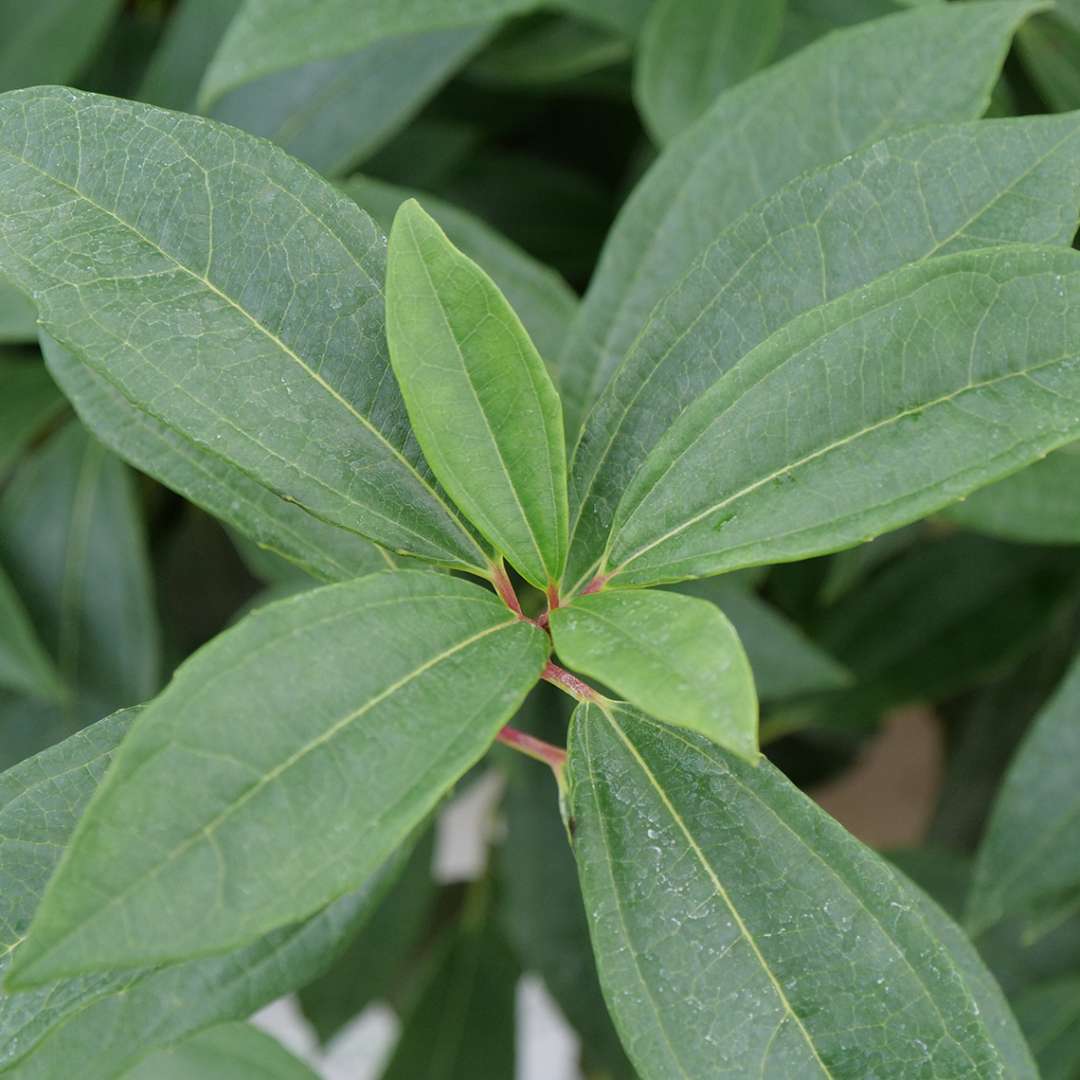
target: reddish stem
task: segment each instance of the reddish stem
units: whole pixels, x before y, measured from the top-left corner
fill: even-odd
[[[512,584],[501,561],[493,569],[491,580],[498,594],[509,609],[523,619],[524,615]]]
[[[584,588],[579,595],[584,596],[600,591],[607,583],[610,577],[603,575],[596,575]]]
[[[498,732],[497,740],[534,759],[549,765],[558,777],[566,763],[567,755],[565,750],[507,725]]]
[[[596,702],[600,701],[600,696],[594,689],[571,673],[549,661],[540,676],[545,680],[559,687],[579,701]]]

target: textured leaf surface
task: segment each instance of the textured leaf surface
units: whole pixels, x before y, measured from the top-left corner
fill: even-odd
[[[746,215],[709,245],[683,281],[663,301],[597,403],[575,451],[572,473],[573,541],[570,580],[576,580],[598,556],[619,499],[648,454],[680,415],[749,351],[801,313],[828,302],[909,263],[937,255],[1016,241],[1068,245],[1075,233],[1080,202],[1080,116],[941,125],[887,138],[840,162],[794,180]]]
[[[161,423],[149,413],[137,409],[107,381],[47,336],[42,337],[42,348],[49,370],[76,408],[83,422],[118,455],[245,535],[262,548],[277,554],[325,581],[342,581],[397,564],[390,554],[355,533],[323,521],[252,479],[247,473],[194,439]]]
[[[720,609],[704,600],[668,592],[619,589],[583,596],[551,613],[550,624],[555,647],[561,660],[568,666],[613,688],[618,694],[656,718],[698,732],[719,745],[752,761],[757,760],[757,702],[750,665],[735,630]]]
[[[0,268],[36,298],[45,329],[136,407],[249,474],[252,479],[322,518],[394,548],[459,565],[484,564],[476,543],[428,483],[387,364],[382,299],[384,260],[381,234],[355,204],[272,145],[203,119],[62,89],[46,88],[7,95],[0,103]]]
[[[784,0],[737,0],[722,4],[711,0],[658,0],[653,5],[640,37],[635,75],[635,97],[649,131],[658,143],[664,144],[703,115],[718,94],[754,73],[770,59],[779,41],[786,4]]]
[[[272,933],[247,948],[222,956],[155,970],[87,976],[53,983],[32,992],[0,996],[0,1075],[17,1075],[22,1080],[46,1080],[76,1072],[90,1080],[110,1080],[155,1046],[166,1045],[214,1023],[246,1017],[261,1006],[321,972],[369,913],[402,861],[396,854],[362,891],[348,895],[306,922]],[[128,730],[137,710],[128,710],[101,721],[0,776],[0,976],[6,971],[26,932],[46,884],[121,738]]]
[[[925,515],[987,483],[1003,477],[1080,435],[1080,263],[1074,251],[1016,247],[961,254],[909,266],[792,322],[761,345],[687,409],[651,454],[620,502],[602,572],[617,575],[621,584],[647,584],[816,555],[847,547]]]
[[[194,1077],[204,1080],[250,1080],[253,1076],[270,1080],[318,1080],[315,1073],[270,1036],[249,1024],[236,1023],[212,1028],[178,1044],[152,1054],[124,1075],[124,1080],[190,1080]]]
[[[457,505],[495,547],[530,582],[542,589],[559,579],[565,562],[567,538],[566,460],[561,407],[556,390],[524,327],[488,274],[453,246],[436,222],[411,199],[398,210],[391,234],[387,279],[387,330],[392,362],[416,436],[431,467]]]
[[[486,270],[517,313],[544,360],[551,366],[557,356],[568,325],[572,322],[578,303],[577,297],[562,278],[473,214],[433,196],[363,176],[353,176],[342,184],[343,189],[388,232],[398,207],[410,197],[422,198],[424,207],[441,226],[452,243]]]
[[[1000,1026],[1008,1014],[1002,1002],[989,1021],[984,996],[992,986],[971,954],[959,962],[936,932],[923,901],[887,866],[824,814],[767,762],[751,768],[692,734],[668,729],[624,708],[609,716],[585,705],[576,712],[570,741],[571,807],[576,823],[576,854],[603,985],[622,1037],[643,1079],[732,1075],[827,1077],[1036,1076],[1015,1026]]]
[[[763,701],[840,688],[852,682],[852,674],[780,611],[749,589],[738,584],[726,576],[687,583],[677,587],[679,591],[717,605],[733,626],[750,662],[758,698]]]
[[[839,32],[733,88],[661,155],[625,204],[609,236],[560,365],[573,382],[570,398],[587,408],[622,359],[655,305],[682,277],[706,246],[744,211],[802,172],[840,159],[862,145],[898,129],[932,121],[974,119],[983,113],[1013,31],[1030,6],[987,2],[976,5],[936,5]],[[568,431],[576,432],[583,412],[568,416]],[[954,62],[961,49],[966,63]]]
[[[0,26],[5,27],[0,43],[0,91],[41,83],[61,83],[73,80],[94,54],[120,4],[120,0],[55,0],[30,6],[20,0],[0,0]]]
[[[61,412],[65,404],[63,396],[36,355],[22,350],[0,350],[0,474],[4,473],[14,462],[22,451],[47,423]]]
[[[1080,900],[1080,854],[1074,841],[1075,823],[1080,813],[1080,793],[1076,781],[1076,762],[1080,749],[1080,661],[1074,662],[1065,679],[1024,738],[999,791],[978,856],[969,906],[969,923],[982,930],[1006,915],[1027,912],[1038,902],[1074,894]]]
[[[1007,479],[976,492],[967,499],[949,508],[946,515],[948,519],[967,528],[1006,539],[1032,543],[1080,543],[1080,446],[1072,443]]]
[[[139,703],[154,694],[160,681],[160,643],[146,541],[132,474],[73,420],[23,463],[0,498],[0,559],[17,589],[44,646],[54,660],[68,693],[62,708],[63,720],[69,731],[123,707]]]
[[[472,25],[526,11],[536,6],[536,0],[370,0],[361,11],[352,0],[326,0],[314,7],[306,0],[246,0],[237,18],[232,23],[206,75],[199,97],[203,108],[219,99],[225,92],[269,74],[315,61],[339,57],[390,38],[426,31],[442,30]]]
[[[492,593],[468,582],[428,572],[400,572],[310,591],[259,610],[185,662],[165,692],[144,712],[83,820],[15,964],[24,986],[100,968],[120,968],[222,951],[304,916],[364,881],[426,816],[454,781],[478,759],[535,681],[547,658],[546,637],[532,625],[512,619]],[[101,866],[109,866],[107,886],[98,875]]]
[[[406,123],[456,70],[460,68],[491,34],[490,24],[416,34],[380,41],[349,55],[316,61],[276,73],[239,87],[213,104],[212,117],[270,139],[325,175],[340,175],[370,154]]]

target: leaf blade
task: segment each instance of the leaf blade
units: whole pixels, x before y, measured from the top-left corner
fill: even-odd
[[[391,232],[387,282],[388,337],[392,362],[416,436],[434,473],[463,512],[527,580],[543,590],[560,577],[566,556],[567,526],[566,464],[560,401],[541,359],[516,315],[487,274],[451,244],[439,226],[411,199],[400,206]]]
[[[165,693],[148,708],[81,824],[7,980],[26,985],[104,967],[121,968],[221,952],[312,912],[365,879],[431,810],[448,788],[488,748],[499,727],[538,677],[547,656],[545,635],[524,621],[506,618],[507,611],[488,591],[446,575],[397,571],[318,589],[260,609],[185,663]],[[349,679],[297,680],[298,670],[331,670],[350,653],[350,643],[382,643],[369,669],[348,665]],[[74,885],[93,878],[102,858],[112,865],[109,896]],[[367,783],[326,787],[350,757]],[[151,841],[140,845],[129,822],[155,823]],[[131,919],[147,930],[132,940],[119,928]],[[267,862],[261,844],[269,839],[279,852]],[[183,801],[164,794],[187,786],[192,793]],[[247,723],[223,725],[225,716],[247,716]],[[352,853],[346,863],[338,858],[342,844]],[[336,827],[327,832],[328,801]]]

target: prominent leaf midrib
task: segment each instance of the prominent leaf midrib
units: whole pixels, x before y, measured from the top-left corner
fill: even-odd
[[[769,234],[764,243],[757,246],[732,271],[723,289],[715,293],[680,333],[673,338],[639,381],[633,393],[612,422],[610,434],[576,505],[571,528],[571,544],[586,504],[615,444],[622,433],[622,424],[651,385],[653,379],[664,367],[670,356],[697,327],[728,295],[730,286],[739,279],[750,263],[779,238],[806,227],[809,222],[788,227],[776,234]],[[1070,131],[1007,185],[995,192],[994,196],[948,234],[935,242],[931,249],[919,257],[918,262],[934,257],[1031,176],[1070,141],[1078,137],[1077,131]],[[709,256],[738,224],[738,219],[706,248],[664,297],[673,294],[687,278],[707,262]],[[824,252],[819,244],[817,249],[822,260],[823,284],[822,291],[823,303],[828,303],[847,293],[830,295],[824,285]],[[636,338],[644,339],[658,307],[665,301],[661,298]],[[802,173],[788,183],[797,183],[819,171],[820,167]],[[672,419],[669,430],[690,407],[692,402],[681,407]],[[770,331],[775,334],[794,321],[790,319]],[[575,458],[585,430],[584,424],[575,446]],[[612,384],[619,376],[620,365],[611,377]],[[932,224],[928,218],[927,225],[932,234]],[[755,208],[751,208],[744,217],[753,213]],[[569,472],[573,477],[573,460]],[[873,144],[868,140],[865,147]]]
[[[483,638],[518,624],[520,620],[514,617],[473,634],[429,659],[385,688],[358,708],[336,721],[317,737],[304,744],[283,761],[265,773],[212,820],[175,846],[155,867],[114,894],[86,920],[59,936],[41,953],[42,957],[50,955],[70,937],[107,914],[149,879],[157,876],[203,837],[209,842],[222,824],[266,787],[315,750],[329,742],[356,720],[429,670]],[[424,599],[447,598],[458,600],[471,598],[442,596],[428,597],[400,597],[387,601],[362,605],[361,610]],[[339,614],[296,628],[274,640],[278,644],[294,634],[343,616]],[[262,648],[271,647],[268,642]]]
[[[550,579],[551,574],[541,550],[532,525],[522,503],[503,454],[502,446],[496,436],[486,412],[482,405],[459,341],[453,330],[441,295],[434,282],[427,259],[419,258],[424,275],[460,364],[464,378],[472,396],[494,449],[505,479],[540,566],[547,570]],[[418,254],[421,250],[413,221],[410,216],[406,221],[413,244]],[[545,450],[548,456],[548,476],[554,476],[550,455],[550,442],[545,438]],[[551,491],[553,520],[557,519],[556,501],[553,488]],[[523,362],[527,359],[522,353],[520,341],[514,341],[518,356]],[[535,393],[534,386],[534,397],[542,415],[542,405]],[[489,310],[487,317],[492,317]],[[527,362],[524,367],[528,370]]]
[[[619,724],[613,713],[604,710],[604,716],[639,768],[685,839],[694,856],[712,883],[715,892],[729,910],[743,940],[748,944],[759,966],[771,985],[784,1012],[793,1020],[812,1055],[824,1075],[835,1080],[835,1076],[823,1062],[809,1033],[787,996],[780,981],[770,967],[744,920],[690,830],[649,767]],[[670,729],[662,728],[666,736]]]
[[[834,441],[740,489],[632,553],[609,573],[614,576],[650,550],[674,537],[733,502],[781,476],[789,474],[809,463],[837,449],[896,423],[911,415],[921,414],[946,404],[968,393],[983,390],[1018,378],[1029,379],[1044,392],[1052,392],[1032,379],[1032,375],[1044,369],[1059,364],[1072,354],[1064,353],[1020,371],[1010,372],[982,381],[969,382],[946,394],[903,410]],[[777,367],[764,372],[761,378],[748,386],[670,462],[661,475],[643,494],[632,512],[620,525],[620,530],[626,527],[670,470],[685,456],[746,393],[781,368]],[[821,338],[816,338],[792,356],[802,353]],[[830,327],[822,337],[836,331],[839,327]],[[871,313],[860,312],[859,319]]]
[[[636,260],[634,269],[621,292],[623,299],[615,308],[601,343],[605,352],[609,350],[619,314],[625,309],[626,299],[632,295],[644,272],[657,238],[672,213],[680,208],[689,197],[690,185],[689,181],[682,183],[663,215],[657,216],[646,245],[642,246]],[[887,113],[883,115],[876,128],[862,139],[858,146],[867,145],[890,128],[899,109],[914,86],[926,82],[934,70],[919,72]],[[732,131],[741,133],[747,129],[760,113],[774,107],[775,98],[760,96],[752,99],[749,107],[744,110]],[[588,400],[593,401],[600,388],[597,384],[601,376],[601,365],[596,365],[590,379]],[[871,32],[872,22],[865,27],[847,31],[846,40],[850,42]],[[816,48],[812,44],[806,50],[795,54],[781,64],[788,67],[805,58],[805,53]],[[958,47],[963,48],[982,26],[972,29],[959,40]],[[688,135],[711,114],[712,109],[671,144]],[[742,84],[743,97],[749,97],[748,86],[756,80],[752,77]],[[825,53],[830,47],[830,39],[826,39],[816,47]],[[761,183],[756,182],[757,191],[761,192]],[[748,160],[756,166],[756,162],[751,156]]]
[[[479,565],[484,566],[483,552],[444,501],[407,460],[370,421],[276,334],[217,286],[205,275],[188,266],[132,224],[73,185],[66,182],[30,160],[0,145],[0,152],[19,162],[113,220],[183,272],[215,294],[272,342],[309,377],[352,416],[391,453],[415,480],[446,513],[447,519],[480,555]],[[238,433],[251,441],[283,463],[298,469],[297,463],[285,461],[277,452],[237,427],[230,417],[193,395],[185,388],[174,382],[173,387],[212,413]],[[333,237],[350,261],[381,296],[383,288],[367,272],[333,230],[324,226],[327,234]],[[157,131],[203,173],[208,186],[210,172],[168,133]],[[295,195],[265,174],[259,174],[263,180],[300,205],[304,212],[320,220],[315,212],[300,202]],[[363,508],[426,542],[430,541],[402,522],[390,518],[367,505]],[[213,259],[212,234],[208,242],[207,272]],[[311,480],[330,490],[324,482],[299,469]],[[159,374],[166,375],[162,369],[154,367]],[[82,120],[80,114],[75,112],[77,122]],[[208,225],[212,231],[212,214]]]
[[[818,850],[808,844],[771,805],[763,800],[734,774],[721,759],[717,759],[707,749],[695,745],[676,730],[666,727],[644,715],[639,720],[663,732],[665,738],[673,738],[713,765],[719,765],[726,770],[728,779],[736,785],[762,808],[818,862],[877,926],[886,940],[924,990],[926,1000],[931,1004],[942,1023],[943,1037],[947,1037],[962,1050],[974,1068],[975,1064],[966,1047],[951,1036],[945,1016],[918,969],[913,965],[905,952],[897,947],[883,924],[853,889],[847,879],[832,868]],[[907,913],[916,916],[928,935],[936,940],[936,936],[927,924],[922,908],[909,908]],[[987,1043],[993,1047],[995,1055],[1000,1060],[996,1045],[990,1037],[980,1011],[975,1010],[979,1024],[987,1038]],[[951,951],[943,950],[947,958],[949,967],[958,980],[964,982],[963,976],[956,967]]]

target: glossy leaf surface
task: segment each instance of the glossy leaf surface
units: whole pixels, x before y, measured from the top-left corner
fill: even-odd
[[[439,225],[411,199],[397,211],[390,239],[387,281],[387,328],[391,359],[417,439],[433,471],[460,509],[525,578],[542,590],[560,577],[566,557],[567,531],[566,458],[559,396],[524,327],[489,275],[452,245]]]
[[[135,966],[223,951],[308,914],[363,882],[428,814],[447,790],[481,755],[539,675],[547,656],[546,636],[530,624],[514,619],[489,591],[448,576],[415,571],[381,574],[305,593],[257,611],[184,663],[165,692],[146,709],[80,825],[63,865],[51,884],[14,968],[25,987],[79,972]],[[95,884],[102,864],[110,866],[107,889]]]

